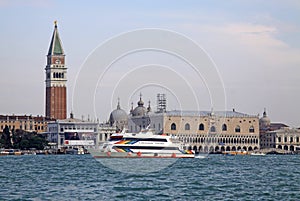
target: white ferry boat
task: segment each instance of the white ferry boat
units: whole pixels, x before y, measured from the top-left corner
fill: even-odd
[[[154,134],[151,130],[147,129],[142,131],[138,133],[125,133],[125,132],[113,134],[110,139],[97,149],[89,149],[89,152],[96,158],[194,158],[195,156],[194,152],[190,150],[183,150],[183,144],[174,136],[160,135]]]

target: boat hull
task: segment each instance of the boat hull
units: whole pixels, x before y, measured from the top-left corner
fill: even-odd
[[[89,153],[95,158],[193,158],[196,156],[193,154],[187,154],[165,153],[146,153],[140,152],[136,153],[128,152],[103,152],[99,150],[93,149],[88,149]]]

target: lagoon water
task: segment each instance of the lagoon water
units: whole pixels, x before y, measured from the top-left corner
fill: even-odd
[[[300,200],[300,155],[237,156],[210,155],[204,159],[180,159],[172,161],[165,159],[105,159],[105,162],[99,163],[89,155],[34,155],[30,156],[6,156],[0,157],[0,200]]]

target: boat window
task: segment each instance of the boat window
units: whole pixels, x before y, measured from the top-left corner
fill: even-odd
[[[109,141],[117,141],[121,140],[123,136],[111,136],[109,139]]]
[[[124,138],[123,140],[138,141],[148,141],[163,142],[167,142],[167,139],[165,138]]]
[[[127,146],[121,145],[117,145],[112,148],[127,149],[146,149],[150,150],[148,149],[153,150],[178,150],[179,148],[175,146],[173,147],[157,146]]]
[[[118,141],[122,139],[110,138],[109,141]]]

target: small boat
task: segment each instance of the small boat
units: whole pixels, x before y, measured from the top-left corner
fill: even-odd
[[[195,158],[200,159],[208,158],[208,154],[197,154],[196,153]]]
[[[230,156],[241,155],[248,155],[249,153],[247,151],[243,150],[240,150],[236,151],[226,151],[222,152],[222,154]]]
[[[79,147],[72,147],[74,148],[69,148],[65,150],[66,155],[67,154],[76,155],[81,155],[85,154],[84,149],[85,148]]]
[[[266,153],[258,152],[253,152],[249,155],[259,156],[263,156],[267,154]]]
[[[20,150],[16,149],[4,149],[6,150],[1,150],[0,153],[0,155],[21,155],[22,154]]]
[[[222,154],[227,155],[248,155],[249,153],[247,151],[243,150],[239,150],[237,151],[228,151],[222,152]]]
[[[237,155],[236,152],[232,151],[225,151],[223,152],[222,153],[222,154],[230,156]]]
[[[10,152],[7,150],[1,150],[0,153],[1,156],[4,156],[9,155]]]
[[[78,153],[78,149],[72,148],[71,149],[67,149],[65,150],[66,154],[77,155]]]
[[[151,129],[145,129],[138,133],[126,133],[123,129],[122,133],[118,133],[112,134],[108,141],[107,141],[98,148],[94,149],[87,149],[94,158],[193,158],[196,156],[192,150],[187,150],[183,149],[183,144],[179,141],[177,137],[173,136],[155,134]]]

